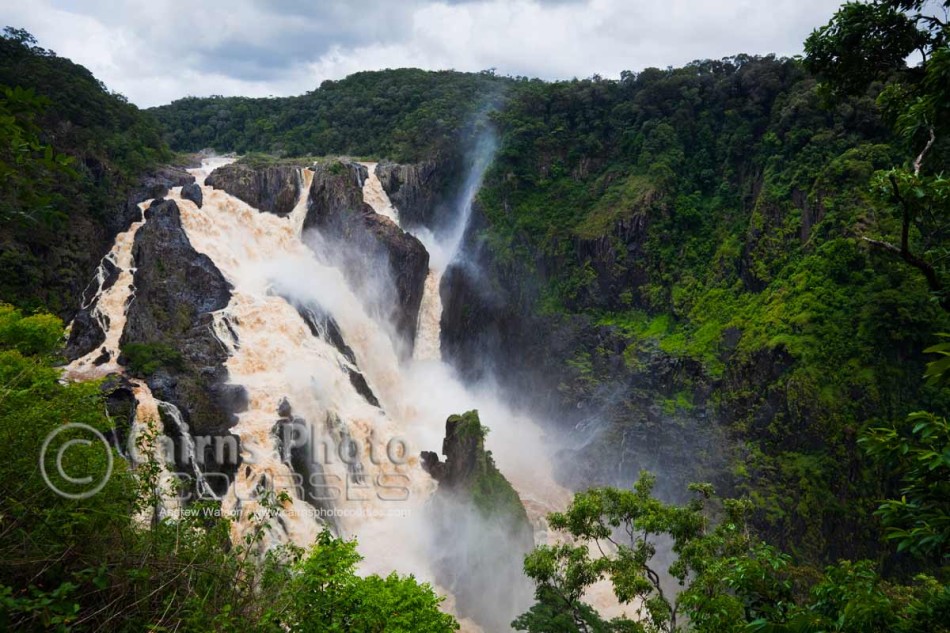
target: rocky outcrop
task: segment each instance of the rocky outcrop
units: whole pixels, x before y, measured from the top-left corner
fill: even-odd
[[[421,242],[401,229],[389,219],[376,213],[363,201],[361,184],[368,174],[365,167],[354,163],[333,162],[316,165],[310,191],[308,212],[304,224],[304,228],[317,228],[326,239],[345,243],[342,248],[336,250],[341,253],[341,261],[334,262],[344,271],[353,287],[364,290],[364,297],[388,291],[389,283],[380,289],[378,282],[378,267],[380,263],[388,267],[392,284],[392,297],[379,297],[382,308],[389,312],[397,331],[410,346],[415,337],[419,310],[428,269],[429,256]]]
[[[129,225],[141,217],[140,203],[151,198],[160,198],[166,195],[171,187],[186,187],[194,182],[194,177],[178,167],[165,166],[144,175],[136,186],[129,193],[126,200],[120,207],[117,214],[109,218],[106,229],[110,236],[110,243],[103,246],[104,255],[81,296],[81,302],[77,302],[79,308],[73,313],[69,336],[64,352],[67,359],[71,361],[86,355],[105,342],[105,334],[98,320],[92,314],[96,306],[96,295],[110,288],[117,280],[120,272],[118,268],[108,256],[115,235],[128,229]]]
[[[484,440],[487,429],[481,425],[478,411],[472,410],[460,415],[451,415],[446,421],[442,452],[446,459],[443,463],[435,452],[423,451],[421,455],[423,468],[439,483],[439,494],[450,494],[469,500],[484,516],[505,520],[516,530],[527,530],[528,543],[531,541],[530,525],[524,508],[515,490],[496,467],[490,451],[485,450]]]
[[[198,208],[202,208],[203,196],[200,186],[196,183],[189,183],[191,184],[184,185],[181,190],[181,195],[182,199],[189,200],[195,203]]]
[[[92,307],[80,309],[71,323],[68,340],[64,350],[65,357],[70,361],[85,356],[104,343],[106,337],[102,327],[99,322],[92,314]],[[102,317],[108,321],[107,316]]]
[[[481,424],[477,410],[451,416],[446,420],[446,433],[442,448],[447,461],[441,462],[434,452],[422,452],[422,465],[440,484],[429,503],[427,516],[434,538],[434,561],[438,583],[453,590],[460,616],[475,618],[487,630],[508,630],[511,619],[530,604],[531,589],[521,571],[523,557],[534,545],[532,528],[520,499],[514,489],[496,467],[490,451],[485,451],[484,442],[486,430]]]
[[[127,365],[130,372],[144,378],[155,397],[174,405],[179,409],[191,435],[211,437],[203,455],[197,456],[200,467],[206,472],[223,473],[230,479],[237,467],[238,463],[217,463],[215,453],[216,437],[230,436],[230,429],[237,421],[235,414],[246,408],[246,395],[242,388],[227,384],[226,351],[212,333],[212,312],[226,307],[230,299],[230,285],[208,257],[194,250],[181,224],[180,211],[173,200],[152,204],[146,212],[146,223],[136,234],[133,256],[136,263],[135,296],[128,309],[126,326],[120,343],[124,355],[133,344],[138,354],[157,360],[145,369]],[[209,479],[216,491],[223,486],[221,476]],[[186,462],[178,465],[183,472],[188,472]],[[231,443],[238,439],[231,435]]]
[[[400,222],[404,226],[433,226],[437,208],[442,204],[450,187],[450,170],[448,165],[432,161],[424,161],[416,164],[398,164],[390,162],[380,162],[376,168],[376,174],[392,203],[399,211]]]
[[[298,167],[290,165],[276,165],[256,167],[241,163],[232,163],[215,169],[206,179],[205,185],[222,190],[261,211],[284,216],[290,213],[296,205],[300,192],[301,184],[298,175]]]

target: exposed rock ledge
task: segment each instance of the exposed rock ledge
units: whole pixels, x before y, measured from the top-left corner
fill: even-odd
[[[291,165],[278,165],[255,167],[240,163],[232,163],[216,169],[206,177],[205,185],[222,190],[261,211],[284,216],[290,213],[296,205],[300,192],[300,184],[297,173],[298,167]]]

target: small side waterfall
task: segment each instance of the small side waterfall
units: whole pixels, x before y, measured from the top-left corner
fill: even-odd
[[[132,250],[136,233],[146,223],[144,211],[148,203],[139,204],[141,217],[125,231],[117,235],[113,246],[103,259],[96,272],[97,292],[84,302],[83,309],[92,306],[91,314],[106,336],[103,344],[82,357],[76,359],[65,368],[64,377],[73,380],[86,380],[103,377],[110,373],[123,371],[118,362],[120,339],[125,326],[127,309],[134,296],[134,274],[135,270]],[[108,264],[118,270],[117,279],[106,289],[105,284]],[[108,355],[108,359],[101,363],[104,353]]]
[[[441,327],[442,305],[440,293],[440,285],[442,277],[442,270],[431,266],[425,282],[423,295],[419,313],[416,339],[413,351],[414,360],[422,361],[429,360],[441,361]]]
[[[441,324],[442,306],[440,294],[440,283],[446,263],[439,245],[430,230],[408,231],[422,242],[430,256],[430,267],[426,278],[418,317],[416,339],[414,343],[413,360],[441,360]],[[398,211],[388,197],[376,173],[377,162],[363,162],[359,163],[368,169],[368,177],[362,184],[364,201],[370,205],[375,212],[391,219],[400,227]]]

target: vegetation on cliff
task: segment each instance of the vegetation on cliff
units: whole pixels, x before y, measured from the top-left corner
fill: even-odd
[[[172,158],[155,121],[117,94],[109,92],[87,69],[38,46],[29,32],[7,27],[0,39],[0,297],[23,307],[48,309],[64,317],[77,309],[80,295],[114,236],[132,217],[126,205],[130,192],[141,185],[142,175]]]
[[[478,411],[472,410],[462,414],[452,415],[446,420],[446,432],[442,451],[447,459],[443,464],[433,452],[423,452],[423,465],[440,484],[440,490],[474,505],[485,518],[503,520],[515,532],[530,531],[530,526],[525,510],[517,493],[495,464],[491,452],[485,449],[485,438],[490,430],[481,424]]]
[[[929,137],[928,126],[906,121],[913,112],[945,123],[942,48],[908,78],[888,76],[832,98],[800,61],[740,56],[673,69],[627,73],[619,81],[531,82],[519,86],[496,116],[501,147],[478,200],[487,221],[480,235],[496,277],[524,315],[543,314],[501,347],[535,339],[531,332],[558,330],[579,343],[537,346],[545,368],[560,373],[563,401],[601,410],[610,427],[585,455],[617,454],[616,445],[627,444],[629,470],[650,455],[620,438],[637,437],[638,409],[657,428],[682,419],[688,436],[704,432],[710,421],[719,423],[733,443],[731,476],[719,482],[754,499],[753,523],[773,542],[817,562],[880,554],[873,509],[889,485],[855,442],[862,426],[900,418],[915,409],[946,410],[948,391],[921,383],[925,349],[949,323],[943,304],[947,149],[945,134],[916,162]],[[584,474],[599,479],[616,476],[611,468]],[[515,280],[532,277],[541,280],[539,291]],[[905,94],[902,107],[892,116],[895,93]],[[670,365],[661,386],[652,378]]]

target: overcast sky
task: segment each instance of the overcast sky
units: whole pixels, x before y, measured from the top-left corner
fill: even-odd
[[[326,79],[337,79],[360,70],[406,67],[476,71],[494,67],[498,73],[555,79],[592,76],[618,77],[620,71],[681,65],[698,58],[718,58],[736,53],[795,55],[812,29],[827,22],[842,0],[476,0],[472,1],[384,0],[309,1],[305,0],[149,0],[138,2],[99,0],[0,0],[1,24],[25,28],[37,37],[39,44],[88,67],[106,85],[144,108],[190,95],[284,96],[305,93]]]

